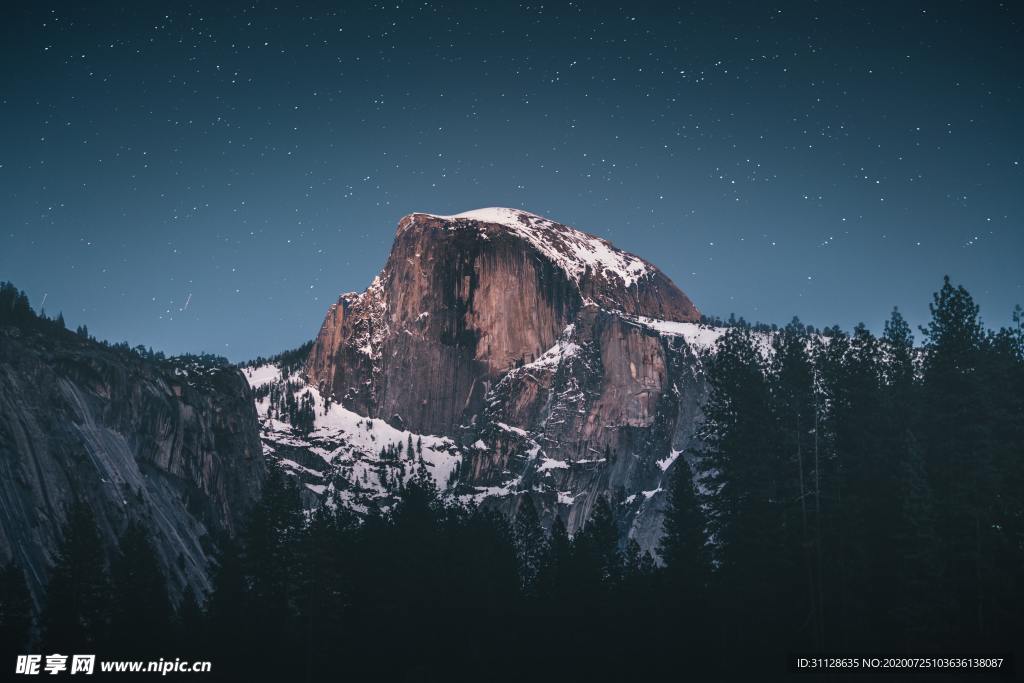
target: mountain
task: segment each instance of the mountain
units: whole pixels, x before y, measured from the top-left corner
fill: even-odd
[[[391,253],[383,269],[364,292],[343,294],[329,310],[304,364],[284,369],[272,363],[245,370],[256,391],[267,455],[304,481],[308,496],[326,496],[358,509],[382,504],[421,461],[447,493],[513,514],[528,492],[548,524],[560,514],[571,532],[582,527],[599,495],[614,501],[622,538],[635,538],[645,550],[654,550],[660,535],[665,479],[674,461],[692,440],[703,391],[700,350],[711,346],[722,330],[699,324],[700,314],[688,297],[656,266],[597,237],[525,211],[493,207],[450,216],[414,213],[400,219]],[[298,430],[287,415],[305,403],[310,419]]]
[[[400,220],[389,259],[381,273],[364,293],[343,295],[328,313],[313,348],[305,377],[324,392],[367,414],[430,433],[451,433],[483,410],[488,387],[518,364],[533,362],[553,346],[569,325],[591,309],[677,321],[696,321],[700,315],[688,298],[653,265],[619,250],[606,241],[533,214],[507,209],[485,209],[448,217],[415,213]]]
[[[0,561],[14,560],[24,568],[33,597],[38,605],[57,551],[68,512],[76,498],[90,505],[106,548],[113,548],[130,521],[141,521],[149,531],[172,594],[180,594],[186,586],[203,595],[210,587],[209,563],[217,534],[236,532],[242,516],[259,495],[265,470],[251,390],[238,368],[200,356],[163,359],[118,345],[110,346],[62,329],[63,325],[34,316],[27,310],[20,320],[0,320]]]

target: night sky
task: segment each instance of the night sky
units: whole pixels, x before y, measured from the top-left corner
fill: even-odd
[[[0,276],[28,291],[33,304],[103,338],[177,352],[206,350],[239,360],[296,346],[313,336],[339,292],[363,289],[384,263],[398,218],[413,211],[452,213],[487,206],[520,207],[597,234],[661,266],[705,313],[784,323],[795,314],[816,325],[867,323],[876,330],[896,304],[916,326],[927,319],[930,296],[947,273],[974,293],[989,326],[1008,324],[1014,303],[1024,303],[1024,9],[1020,2],[686,3],[676,6],[635,3],[444,4],[394,1],[312,3],[148,2],[3,5],[0,81]]]

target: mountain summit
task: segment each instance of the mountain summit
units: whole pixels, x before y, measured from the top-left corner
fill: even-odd
[[[504,233],[521,240],[539,257],[562,271],[567,279],[574,283],[586,302],[592,302],[617,310],[630,310],[643,305],[655,307],[650,312],[667,319],[684,321],[700,318],[697,310],[685,295],[653,265],[639,257],[619,249],[606,240],[538,215],[521,210],[497,207],[490,207],[449,216],[415,213],[404,217],[399,224],[398,232],[426,225],[433,228],[433,221],[445,221],[452,230],[475,229],[486,238]],[[665,302],[651,297],[653,291],[664,290]],[[641,289],[647,302],[641,303]]]
[[[448,216],[417,213],[405,217],[399,224],[399,231],[418,225],[417,218],[451,221],[458,227],[472,225],[477,227],[494,226],[506,228],[510,234],[523,240],[541,256],[561,269],[584,293],[587,281],[603,280],[628,289],[649,280],[653,281],[661,273],[653,265],[632,254],[619,250],[606,240],[538,215],[521,210],[497,207],[491,207]],[[692,305],[687,301],[681,314],[688,320],[695,311],[685,310],[688,306],[692,310]],[[615,305],[615,299],[609,299],[608,303]]]
[[[638,257],[618,249],[605,240],[535,214],[508,208],[487,208],[450,216],[414,213],[400,219],[391,253],[384,269],[365,292],[344,294],[328,313],[311,354],[306,378],[323,392],[362,413],[430,434],[451,434],[484,408],[484,398],[491,385],[516,366],[531,363],[544,355],[582,314],[592,315],[600,311],[679,322],[698,320],[700,314],[692,303],[657,267]]]

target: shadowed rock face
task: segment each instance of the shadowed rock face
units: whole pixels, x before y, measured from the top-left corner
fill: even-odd
[[[692,446],[706,387],[699,355],[703,349],[681,334],[665,334],[641,321],[592,307],[584,309],[549,352],[536,361],[509,371],[490,391],[485,411],[479,416],[474,436],[485,446],[469,456],[464,469],[467,483],[483,488],[506,486],[510,495],[492,497],[486,503],[513,516],[525,492],[530,492],[542,515],[549,523],[560,514],[571,533],[583,527],[598,496],[611,498],[623,540],[636,540],[643,551],[655,551],[660,536],[668,478],[679,455]]]
[[[387,265],[363,294],[344,294],[329,312],[314,345],[307,368],[307,381],[359,412],[389,420],[422,433],[451,434],[482,411],[484,395],[510,368],[537,360],[584,309],[590,308],[673,321],[696,321],[700,315],[688,298],[656,267],[593,236],[526,212],[503,209],[487,209],[451,217],[413,214],[401,219]],[[645,373],[641,381],[652,382],[640,356],[636,357],[633,372]],[[620,399],[610,387],[608,406]],[[623,376],[612,352],[613,371]],[[629,404],[648,402],[630,395]]]
[[[463,445],[462,466],[452,489],[513,514],[526,491],[535,496],[548,523],[560,514],[571,531],[583,526],[598,495],[615,501],[624,537],[635,538],[645,550],[653,550],[660,536],[666,472],[692,438],[704,386],[695,350],[680,333],[664,334],[663,329],[700,320],[693,303],[655,266],[600,239],[533,214],[507,209],[485,209],[450,217],[414,213],[401,219],[386,267],[363,294],[344,294],[327,315],[307,362],[306,381],[350,410],[418,433],[452,436]]]
[[[34,598],[40,599],[68,511],[76,497],[87,502],[95,513],[102,538],[112,548],[130,520],[141,520],[149,530],[164,570],[175,594],[190,585],[199,595],[209,589],[209,557],[213,550],[212,537],[219,532],[235,532],[242,514],[259,495],[265,467],[251,391],[238,369],[206,367],[197,363],[144,361],[130,351],[106,348],[68,333],[44,333],[0,326],[0,562],[14,557],[25,569]]]

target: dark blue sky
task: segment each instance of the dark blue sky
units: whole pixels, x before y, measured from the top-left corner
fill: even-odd
[[[916,324],[924,322],[930,297],[946,272],[974,293],[990,326],[1008,323],[1013,304],[1024,301],[1024,42],[1021,3],[1007,2],[765,3],[602,4],[384,3],[48,3],[4,4],[0,81],[0,273],[74,326],[85,322],[96,336],[177,352],[208,350],[238,360],[295,346],[315,335],[327,307],[342,291],[362,289],[384,263],[398,218],[412,211],[450,213],[492,205],[525,208],[603,236],[661,266],[706,313],[784,323],[795,314],[816,325],[880,324],[895,304]]]

